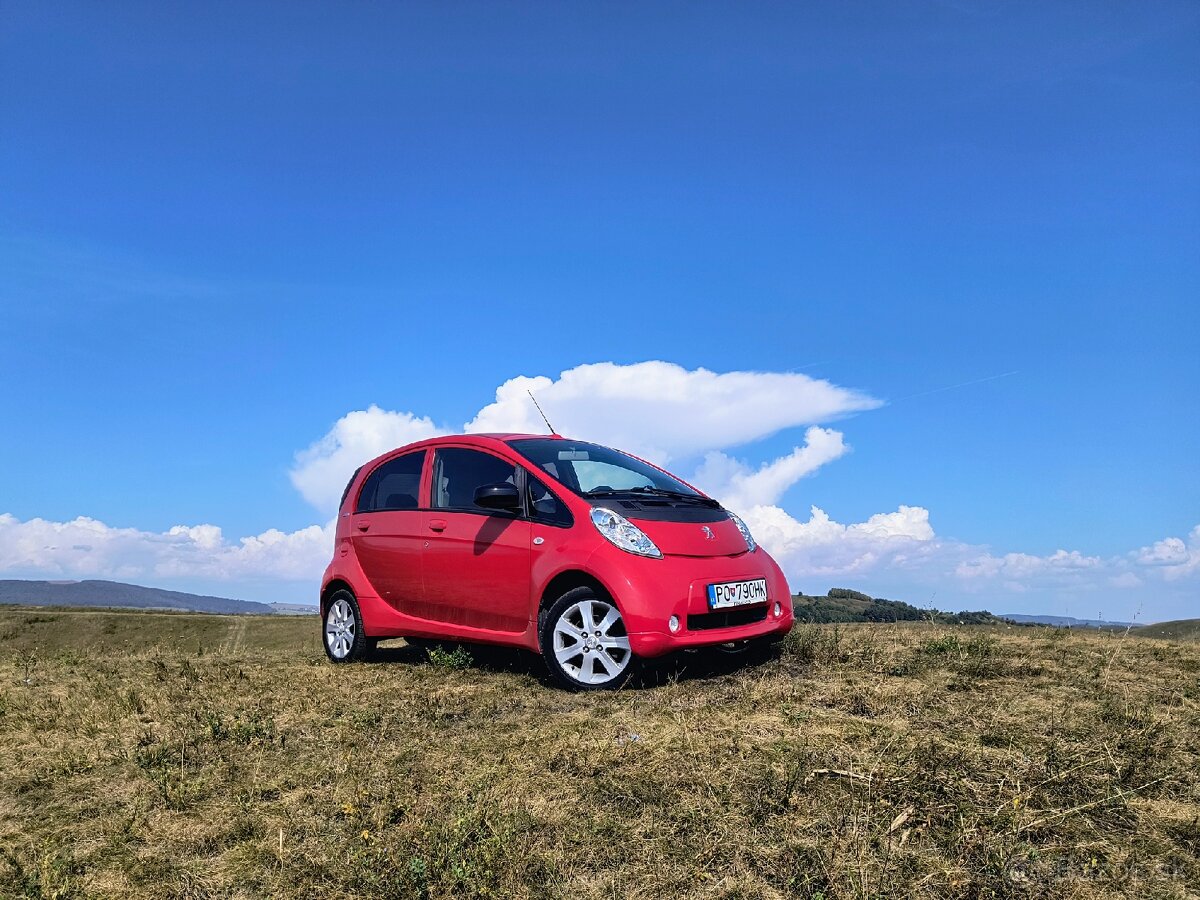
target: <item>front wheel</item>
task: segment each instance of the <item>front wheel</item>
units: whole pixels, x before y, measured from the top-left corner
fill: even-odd
[[[631,673],[634,659],[621,614],[615,602],[585,586],[564,593],[549,609],[543,618],[541,630],[541,648],[543,657],[552,676],[562,686],[574,691],[613,690],[623,685]]]
[[[375,642],[365,634],[360,610],[353,594],[346,590],[339,590],[330,598],[323,620],[323,644],[328,657],[334,663],[345,663],[362,660],[368,656],[373,648]]]

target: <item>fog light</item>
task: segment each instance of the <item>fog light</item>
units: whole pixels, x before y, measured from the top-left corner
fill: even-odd
[[[773,615],[776,617],[780,617],[782,614],[782,606],[780,602],[776,601],[773,608]]]
[[[678,616],[672,615],[668,621],[668,626],[671,633],[676,633],[680,630],[681,624]]]

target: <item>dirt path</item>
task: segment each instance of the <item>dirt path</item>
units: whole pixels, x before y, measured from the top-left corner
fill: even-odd
[[[236,617],[232,623],[226,640],[222,645],[221,650],[222,654],[235,654],[242,651],[245,647],[248,622],[245,617]]]

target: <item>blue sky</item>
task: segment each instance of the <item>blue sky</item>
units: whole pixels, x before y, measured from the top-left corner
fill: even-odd
[[[882,400],[878,409],[792,423],[737,446],[689,447],[671,462],[689,474],[712,449],[755,469],[803,444],[809,424],[836,429],[851,449],[769,498],[800,523],[815,505],[840,524],[907,507],[926,509],[937,541],[1000,560],[1012,553],[1046,560],[1061,548],[1101,562],[1072,581],[1039,581],[1022,566],[988,579],[955,577],[961,554],[920,570],[889,564],[808,570],[802,553],[789,573],[794,586],[817,591],[839,583],[938,606],[1162,618],[1199,614],[1200,494],[1200,312],[1200,10],[1193,4],[659,4],[431,5],[243,4],[222,8],[8,2],[0,38],[0,406],[0,513],[9,516],[0,577],[102,575],[259,599],[311,596],[310,579],[284,566],[200,569],[148,563],[140,546],[180,525],[215,524],[227,543],[278,528],[287,535],[325,520],[294,485],[295,458],[348,413],[374,405],[461,428],[514,376],[551,377],[589,363],[661,360],[690,371],[797,373]],[[129,533],[110,554],[85,541],[43,555],[28,522],[69,523],[81,515]],[[575,420],[587,431],[589,405],[580,399]]]

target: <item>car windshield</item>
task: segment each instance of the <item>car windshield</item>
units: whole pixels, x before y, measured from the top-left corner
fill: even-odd
[[[565,440],[532,438],[510,441],[511,446],[537,467],[576,493],[586,496],[601,496],[614,493],[661,494],[696,500],[707,499],[682,482],[642,461],[616,450],[591,443]]]

